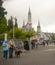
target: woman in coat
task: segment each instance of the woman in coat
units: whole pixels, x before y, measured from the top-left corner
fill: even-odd
[[[8,53],[7,41],[5,41],[2,43],[3,53],[3,58],[7,59]]]

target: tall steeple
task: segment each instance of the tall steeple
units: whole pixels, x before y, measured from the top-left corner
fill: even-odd
[[[28,22],[31,23],[31,11],[29,7],[28,16]]]
[[[40,21],[38,19],[38,26],[40,26]]]
[[[28,16],[28,20],[26,26],[24,20],[23,22],[23,28],[26,32],[30,32],[28,31],[32,30],[32,26],[31,15],[31,11],[29,6]]]
[[[32,24],[31,17],[31,11],[29,6],[28,16],[28,20],[27,25],[28,23],[28,28],[32,28]]]
[[[31,11],[29,6],[29,10],[28,14],[31,14]]]
[[[40,21],[38,20],[37,32],[38,35],[41,35],[41,30]]]
[[[24,19],[23,21],[23,27],[22,25],[23,31],[26,31],[26,27]]]

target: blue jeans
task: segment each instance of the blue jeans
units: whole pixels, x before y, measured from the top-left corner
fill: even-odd
[[[3,56],[6,60],[8,55],[8,50],[4,51],[3,52]]]

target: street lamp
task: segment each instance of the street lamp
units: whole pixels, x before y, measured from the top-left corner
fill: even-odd
[[[7,29],[5,35],[5,41],[7,41],[7,30],[9,29]],[[8,21],[7,23],[7,27],[8,27]]]
[[[7,41],[7,33],[5,33],[5,41]]]

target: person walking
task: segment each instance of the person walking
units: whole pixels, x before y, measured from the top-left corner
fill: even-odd
[[[13,58],[13,45],[10,44],[9,51],[9,58]]]
[[[28,51],[29,49],[30,51],[29,47],[29,43],[28,40],[25,40],[24,43],[24,49]]]
[[[9,58],[13,58],[13,52],[15,47],[16,47],[14,43],[13,39],[9,41]]]
[[[45,41],[43,39],[43,43],[42,41],[44,48],[45,46]]]
[[[35,41],[32,40],[31,43],[32,49],[36,48],[35,47]]]
[[[2,43],[3,53],[3,58],[7,59],[8,55],[8,52],[7,41],[5,41]]]

